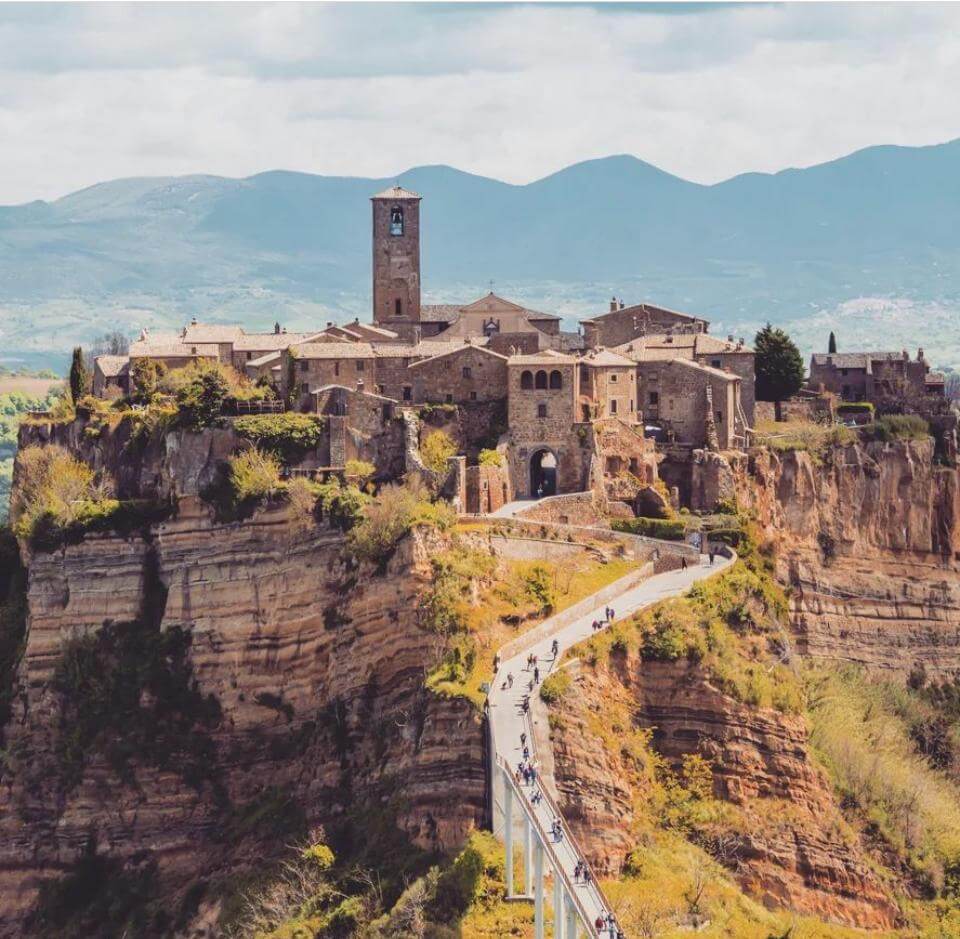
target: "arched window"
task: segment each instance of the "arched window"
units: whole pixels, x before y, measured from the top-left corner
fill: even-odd
[[[559,370],[554,370],[550,372],[549,379],[549,385],[550,389],[562,389],[563,385],[562,375]]]
[[[390,217],[390,234],[393,236],[403,236],[403,208],[397,205],[392,207]]]
[[[546,371],[540,369],[535,376],[535,389],[546,389],[548,386],[548,379]]]
[[[533,389],[533,376],[530,370],[526,370],[521,373],[520,385],[521,389]]]
[[[394,316],[398,318],[402,316],[402,300],[396,297],[394,305]]]

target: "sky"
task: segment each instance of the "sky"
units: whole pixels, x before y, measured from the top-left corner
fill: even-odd
[[[627,152],[687,179],[709,184],[746,171],[771,171],[823,162],[873,144],[925,145],[960,136],[960,4],[695,4],[643,5],[403,4],[28,4],[0,3],[0,205],[52,198],[116,177],[202,173],[240,177],[275,168],[331,175],[390,176],[416,165],[441,163],[515,183],[528,182],[585,159]]]

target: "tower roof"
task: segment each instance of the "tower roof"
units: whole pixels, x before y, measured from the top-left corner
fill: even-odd
[[[399,185],[395,185],[371,197],[374,200],[390,200],[413,199],[419,200],[423,197],[414,192],[405,189]]]

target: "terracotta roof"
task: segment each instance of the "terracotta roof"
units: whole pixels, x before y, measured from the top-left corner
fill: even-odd
[[[733,373],[718,369],[692,361],[684,359],[673,359],[667,365],[674,366],[705,372],[717,378],[727,381],[741,381],[740,377]]]
[[[452,322],[459,318],[461,305],[453,304],[425,304],[421,306],[421,312],[420,319],[424,322]]]
[[[233,345],[234,351],[277,351],[287,348],[289,345],[308,341],[316,336],[316,333],[272,333],[263,333],[243,334],[234,341]]]
[[[308,342],[297,345],[297,357],[305,359],[374,358],[374,351],[370,343],[356,342],[328,342],[314,343]]]
[[[244,334],[243,328],[235,324],[204,324],[192,323],[184,328],[183,338],[188,341],[211,342],[229,342],[234,341]]]
[[[832,353],[813,353],[811,357],[811,365],[830,366],[843,369],[865,369],[868,373],[872,373],[872,362],[877,361],[907,361],[908,357],[902,351],[898,352],[887,351],[873,352]]]
[[[589,352],[579,360],[584,364],[599,367],[629,367],[635,364],[634,360],[609,349],[604,349],[593,352]]]
[[[129,353],[130,358],[179,357],[187,358],[194,357],[217,357],[219,353],[219,346],[214,343],[202,343],[177,339],[165,340],[159,339],[153,340],[149,339],[131,342]]]
[[[424,340],[415,345],[395,343],[383,343],[373,344],[374,352],[377,358],[427,358],[453,351],[457,351],[468,346],[481,347],[486,344],[485,340],[475,340],[469,343],[462,339],[452,340],[445,340],[441,338]]]
[[[381,199],[385,200],[402,199],[421,199],[422,196],[414,192],[405,189],[399,185],[395,185],[371,197],[371,199]]]
[[[500,360],[507,361],[508,357],[485,347],[481,345],[471,344],[465,344],[456,348],[450,349],[419,360],[411,364],[411,368],[426,364],[440,358],[460,353],[468,349],[475,349]]]
[[[95,363],[105,377],[116,377],[126,371],[129,365],[129,357],[121,355],[101,355],[95,358]]]
[[[246,366],[260,367],[278,359],[280,355],[280,351],[271,351],[264,354],[245,363]]]
[[[534,365],[555,365],[576,364],[579,360],[578,358],[551,350],[546,350],[541,352],[527,355],[519,354],[510,356],[508,362],[511,366]]]
[[[652,313],[665,313],[695,322],[709,322],[702,317],[677,311],[664,307],[647,303],[639,303],[622,309],[612,310],[581,320],[581,322],[599,322],[618,314],[651,312]]]

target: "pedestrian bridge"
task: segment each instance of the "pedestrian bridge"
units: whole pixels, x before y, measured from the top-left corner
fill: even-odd
[[[729,557],[718,556],[712,565],[704,555],[683,569],[656,575],[638,583],[636,575],[628,575],[577,606],[544,621],[539,626],[505,646],[487,699],[490,753],[490,786],[494,834],[506,844],[506,890],[508,899],[533,901],[536,939],[546,939],[547,904],[552,905],[552,939],[618,939],[622,935],[616,923],[616,912],[592,875],[588,882],[575,876],[577,864],[585,859],[557,804],[546,712],[527,657],[536,654],[541,679],[556,671],[565,651],[594,633],[594,623],[599,620],[607,627],[606,607],[613,607],[615,622],[659,601],[685,593],[694,583],[722,572],[735,562],[737,556],[731,551]],[[536,779],[530,784],[515,774],[523,758],[521,734],[525,734]],[[515,855],[519,846],[524,883],[517,885]],[[550,829],[559,819],[559,838]],[[545,897],[549,875],[551,899]],[[664,542],[665,551],[675,546]]]

